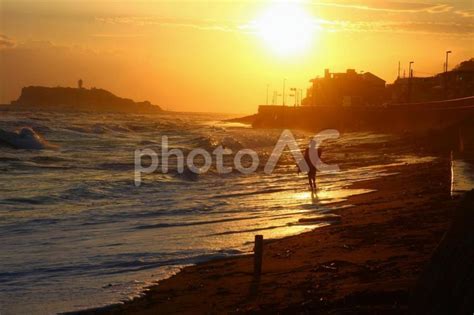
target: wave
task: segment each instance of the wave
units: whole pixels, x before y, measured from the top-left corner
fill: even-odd
[[[164,228],[177,227],[190,226],[203,225],[219,223],[228,222],[247,220],[260,218],[257,216],[246,216],[248,217],[229,218],[216,220],[212,220],[204,221],[175,223],[162,223],[146,225],[143,225],[135,227],[135,229],[149,229]]]
[[[221,236],[235,234],[241,234],[246,233],[263,231],[267,230],[271,230],[280,228],[288,226],[288,224],[284,224],[282,225],[278,225],[265,227],[250,229],[245,229],[228,231],[217,233],[206,235],[209,236]]]
[[[47,279],[60,278],[64,276],[70,277],[73,275],[79,276],[88,275],[95,275],[93,276],[120,274],[169,266],[183,266],[195,264],[211,260],[244,254],[245,252],[235,249],[226,249],[213,252],[201,253],[195,250],[186,250],[181,252],[165,253],[153,253],[147,252],[127,253],[116,255],[99,255],[92,257],[90,261],[86,262],[85,261],[74,264],[52,264],[49,266],[41,266],[31,267],[24,270],[0,272],[0,282],[5,284],[12,283],[18,284],[23,282],[26,286],[29,282],[41,279]]]
[[[160,142],[151,140],[143,140],[139,142],[139,145],[142,146],[160,146],[161,144]]]
[[[0,129],[0,143],[18,149],[35,150],[52,149],[58,147],[49,143],[41,136],[35,132],[32,128],[28,127],[22,127],[19,131],[11,132]]]
[[[0,157],[0,162],[16,162],[21,161],[21,159],[14,157]]]
[[[99,135],[113,133],[129,133],[134,131],[125,125],[115,124],[103,124],[97,123],[92,125],[87,126],[79,125],[64,127],[65,130],[86,134],[94,134]]]
[[[101,170],[120,171],[133,171],[135,167],[135,164],[133,163],[121,162],[112,162],[110,163],[102,163],[97,165],[96,168]]]
[[[13,204],[18,203],[22,204],[39,205],[51,202],[51,201],[55,199],[47,197],[43,196],[44,197],[39,196],[41,197],[24,198],[20,197],[16,198],[11,198],[3,199],[0,203],[7,204]]]
[[[265,189],[258,191],[252,191],[239,193],[223,194],[217,195],[212,198],[220,199],[223,198],[225,199],[228,198],[246,196],[251,195],[255,195],[268,194],[285,191],[289,190],[286,188],[268,188],[270,189]]]
[[[194,172],[187,168],[186,167],[182,173],[180,173],[176,172],[175,177],[176,177],[182,180],[189,181],[198,181],[199,179],[200,174]]]
[[[31,160],[36,163],[51,163],[66,162],[73,161],[70,159],[68,159],[57,156],[36,156],[31,159]]]
[[[215,149],[220,146],[226,149],[230,149],[234,153],[244,148],[244,145],[240,141],[235,138],[231,136],[225,136],[221,137],[217,135],[201,135],[191,139],[188,143],[190,149],[199,148],[203,149],[211,153]]]
[[[85,127],[75,126],[68,126],[70,127],[66,127],[63,129],[67,130],[80,133],[92,133],[91,130],[91,129]]]

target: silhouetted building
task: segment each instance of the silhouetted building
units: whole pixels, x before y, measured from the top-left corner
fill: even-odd
[[[83,88],[83,81],[81,78],[78,82],[78,88],[81,89]]]
[[[443,92],[441,82],[438,77],[414,77],[412,78],[399,78],[392,84],[386,86],[391,96],[391,103],[403,103],[427,101],[441,100]]]
[[[461,63],[451,71],[441,73],[431,77],[424,77],[402,78],[397,79],[393,84],[386,86],[391,96],[391,102],[396,103],[425,102],[468,97],[474,95],[474,58]]]
[[[353,69],[349,69],[344,73],[332,73],[326,68],[324,78],[317,78],[310,80],[312,86],[308,89],[306,99],[303,100],[303,105],[312,106],[343,106],[366,105],[378,105],[382,103],[386,94],[384,80],[369,72],[363,73],[358,73]]]

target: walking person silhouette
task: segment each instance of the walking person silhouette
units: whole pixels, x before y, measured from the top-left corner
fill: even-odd
[[[315,165],[321,156],[322,152],[321,148],[316,148],[316,142],[314,139],[310,141],[309,147],[305,149],[304,155],[304,159],[308,167],[307,175],[310,188],[311,191],[315,191],[317,189],[316,178],[317,166]],[[301,171],[300,168],[299,171]]]

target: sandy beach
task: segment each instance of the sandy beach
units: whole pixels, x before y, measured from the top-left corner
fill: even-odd
[[[442,155],[433,161],[417,164],[395,165],[391,168],[394,175],[370,181],[361,182],[350,188],[375,189],[372,193],[352,197],[340,205],[353,205],[333,212],[341,218],[332,225],[299,235],[265,242],[262,275],[258,280],[253,275],[253,259],[252,255],[213,261],[185,268],[181,272],[151,288],[142,298],[100,310],[85,311],[81,314],[208,314],[231,313],[304,313],[343,314],[348,313],[377,314],[393,314],[408,313],[413,289],[420,274],[443,235],[448,229],[458,200],[450,197],[450,159]]]

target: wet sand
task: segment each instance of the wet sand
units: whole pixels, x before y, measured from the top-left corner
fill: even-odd
[[[371,181],[361,182],[351,188],[376,189],[373,193],[351,197],[346,203],[355,206],[334,211],[341,218],[335,224],[295,236],[264,242],[263,272],[259,280],[253,277],[253,256],[249,255],[213,261],[185,268],[181,272],[151,288],[143,297],[120,305],[82,313],[107,314],[209,314],[232,313],[270,313],[367,314],[399,314],[408,313],[411,295],[420,274],[443,235],[449,227],[458,201],[450,197],[450,162],[447,155],[429,163],[392,166],[391,170],[397,174]]]

